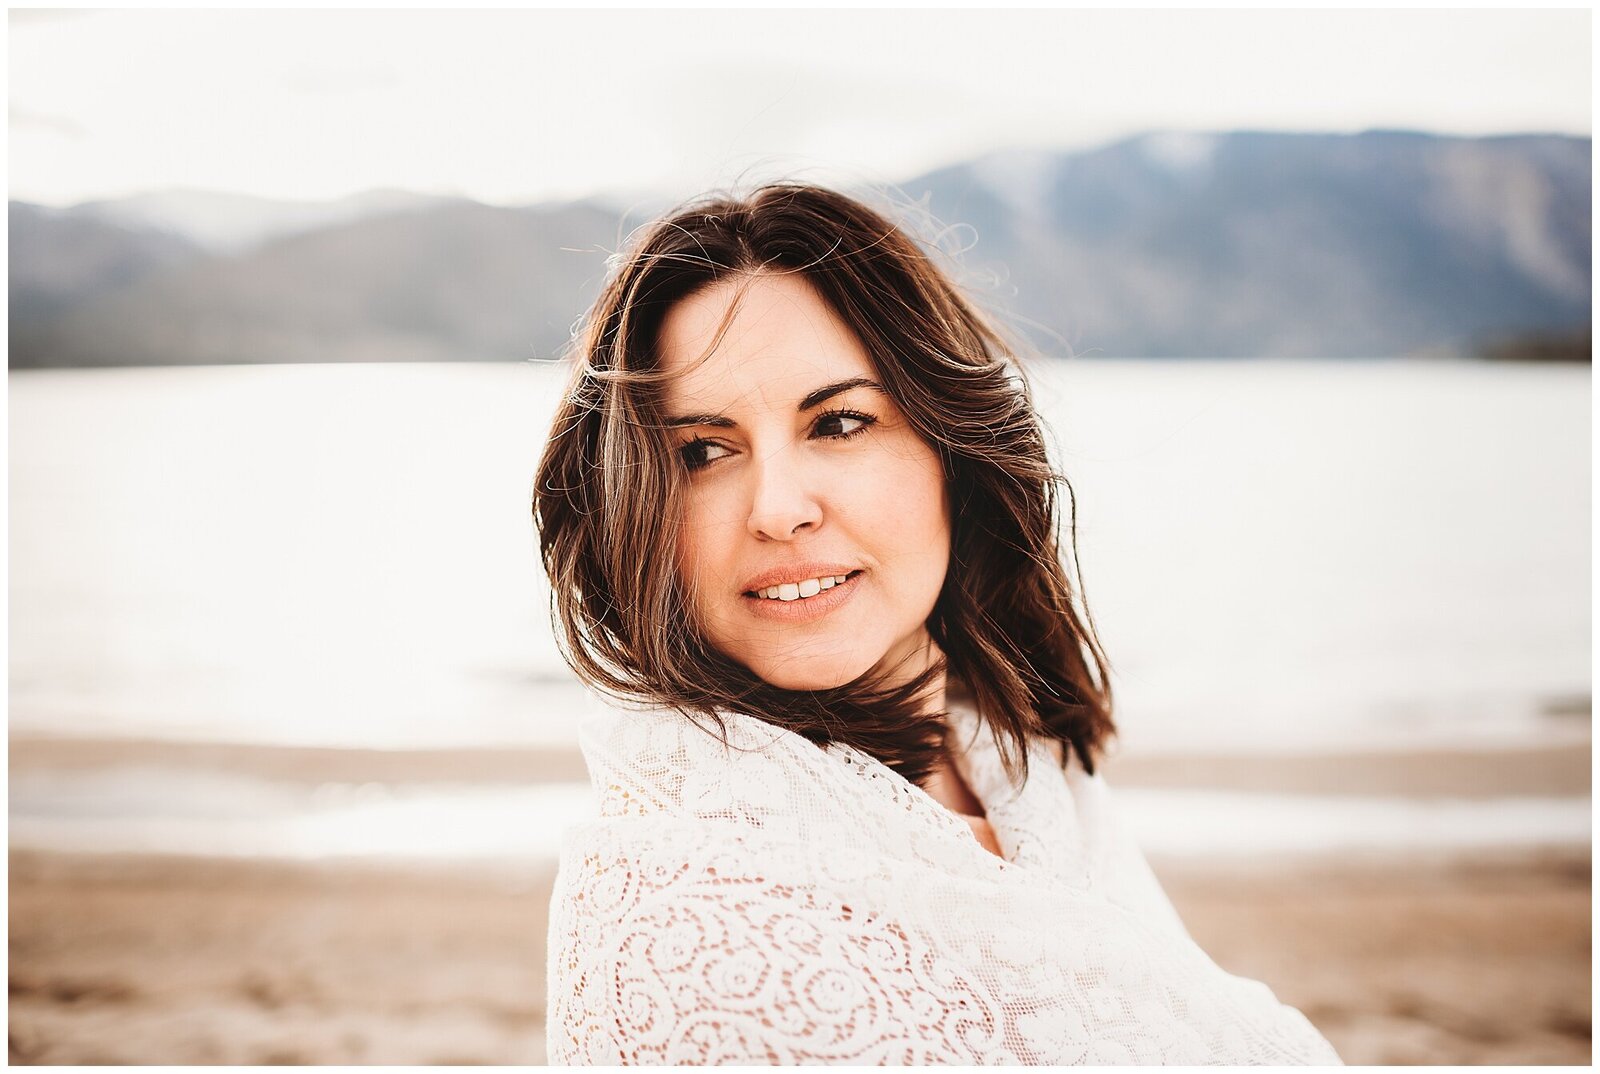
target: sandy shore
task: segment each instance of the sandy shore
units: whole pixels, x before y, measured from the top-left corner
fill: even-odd
[[[543,1063],[544,938],[550,871],[545,865],[487,873],[330,863],[293,864],[170,858],[116,858],[13,851],[10,858],[11,1061],[22,1063]],[[1267,981],[1283,1000],[1303,1009],[1351,1063],[1588,1063],[1590,1058],[1590,871],[1588,855],[1548,856],[1431,864],[1328,862],[1291,871],[1156,867],[1195,938],[1227,970]]]
[[[1195,940],[1228,971],[1264,981],[1285,1001],[1298,1007],[1322,1030],[1348,1064],[1589,1064],[1591,1060],[1591,867],[1588,852],[1570,854],[1508,855],[1452,861],[1330,861],[1291,872],[1207,871],[1154,863]]]
[[[518,877],[456,874],[426,869],[165,858],[108,858],[15,852],[10,857],[10,1058],[13,1063],[87,1064],[544,1063],[544,927],[551,872]]]
[[[519,1063],[544,1062],[544,924],[553,865],[542,858],[473,866],[98,855],[15,849],[10,852],[10,1059],[20,1063]],[[1313,1019],[1349,1063],[1588,1063],[1591,1055],[1591,869],[1588,850],[1320,858],[1274,867],[1152,860],[1196,941],[1225,969],[1262,980]],[[1435,751],[1342,756],[1198,758],[1114,757],[1105,768],[1113,785],[1427,798],[1584,797],[1591,791],[1588,743],[1517,751]],[[238,774],[308,786],[326,783],[518,783],[585,779],[581,758],[569,749],[378,751],[11,738],[10,774],[89,773],[128,767]]]
[[[1207,788],[1277,793],[1389,795],[1415,798],[1589,795],[1592,770],[1587,740],[1567,744],[1513,749],[1399,750],[1374,753],[1238,756],[1169,756],[1132,753],[1110,757],[1103,765],[1107,779],[1116,787]],[[586,782],[588,776],[580,753],[574,747],[471,749],[367,750],[141,740],[51,738],[13,735],[8,739],[11,771],[91,772],[115,765],[230,773],[301,783],[336,782]]]

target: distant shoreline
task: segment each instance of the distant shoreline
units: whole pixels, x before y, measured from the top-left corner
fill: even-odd
[[[1586,739],[1562,745],[1515,748],[1496,745],[1475,748],[1205,755],[1125,754],[1109,758],[1103,767],[1113,787],[1222,790],[1282,794],[1352,795],[1483,800],[1511,796],[1565,797],[1591,794],[1591,742]],[[9,739],[11,773],[53,772],[84,773],[118,767],[149,767],[234,774],[287,783],[527,784],[587,782],[587,772],[577,747],[514,746],[471,748],[365,749],[134,739],[84,738],[13,734]]]

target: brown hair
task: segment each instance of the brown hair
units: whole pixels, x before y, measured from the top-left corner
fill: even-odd
[[[941,713],[923,712],[921,697],[942,669],[964,683],[990,726],[1013,781],[1027,778],[1026,735],[1044,735],[1067,743],[1089,773],[1114,730],[1107,665],[1085,606],[1080,620],[1058,539],[1056,483],[1071,486],[1051,468],[1030,389],[1011,348],[923,249],[885,216],[850,197],[814,185],[779,181],[741,197],[708,194],[646,227],[618,261],[571,346],[572,381],[557,411],[535,483],[533,509],[562,655],[586,684],[617,700],[709,717],[722,728],[719,712],[744,712],[822,744],[839,742],[861,749],[918,783],[936,766],[948,729]],[[951,564],[926,627],[945,657],[906,684],[885,688],[877,675],[818,691],[781,690],[713,648],[697,624],[685,580],[659,565],[674,563],[685,477],[658,407],[657,332],[669,307],[714,282],[764,272],[799,272],[861,340],[887,389],[914,428],[940,455],[952,505]]]

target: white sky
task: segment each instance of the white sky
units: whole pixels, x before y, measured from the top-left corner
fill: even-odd
[[[500,204],[652,188],[680,197],[754,172],[890,182],[1001,147],[1084,147],[1144,129],[1354,130],[1395,127],[1470,134],[1536,131],[1591,134],[1591,16],[1587,10],[1249,11],[883,10],[552,10],[521,11],[133,11],[9,13],[9,194],[52,205],[175,186],[320,199],[380,186],[465,195]]]

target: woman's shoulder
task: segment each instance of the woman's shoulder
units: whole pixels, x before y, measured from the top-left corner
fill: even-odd
[[[746,827],[770,828],[782,814],[792,813],[799,802],[825,784],[833,768],[820,749],[802,737],[745,714],[722,711],[693,717],[671,710],[626,711],[610,710],[588,714],[580,724],[579,739],[602,817],[657,815],[730,821]]]
[[[634,768],[657,766],[676,767],[720,761],[733,764],[741,757],[794,750],[792,739],[810,745],[792,733],[745,714],[720,710],[713,713],[689,715],[675,710],[661,709],[627,710],[602,707],[585,714],[579,722],[578,742],[591,768],[622,763]]]

